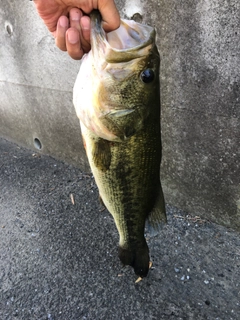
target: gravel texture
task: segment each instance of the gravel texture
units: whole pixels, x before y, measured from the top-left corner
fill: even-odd
[[[159,235],[148,239],[153,265],[147,278],[137,284],[132,268],[122,266],[117,256],[118,235],[112,218],[108,212],[102,208],[98,201],[98,192],[91,174],[82,172],[78,169],[46,156],[39,155],[0,138],[0,300],[0,320],[22,319],[32,320],[129,319],[170,319],[205,319],[225,320],[240,319],[240,235],[236,232],[187,214],[171,207],[167,206],[168,222]]]

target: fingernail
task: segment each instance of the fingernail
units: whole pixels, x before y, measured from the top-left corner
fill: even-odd
[[[60,26],[63,28],[68,28],[69,24],[69,23],[66,17],[60,17],[59,22]]]
[[[72,10],[70,17],[71,20],[75,21],[79,21],[80,20],[80,16],[79,12],[73,11]]]
[[[72,44],[77,44],[75,43],[79,42],[79,34],[78,32],[70,31],[68,34],[68,41]]]
[[[81,25],[81,29],[85,30],[89,30],[90,28],[90,21],[89,17],[83,16],[81,19],[80,23]]]

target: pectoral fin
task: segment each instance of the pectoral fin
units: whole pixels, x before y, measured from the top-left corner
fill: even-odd
[[[147,230],[150,235],[150,236],[154,236],[159,233],[163,224],[167,223],[167,221],[165,205],[164,197],[161,185],[160,184],[158,194],[154,207],[148,217],[146,223]]]
[[[100,138],[94,142],[94,146],[92,152],[93,161],[95,166],[100,170],[104,172],[108,170],[110,166],[111,162],[111,155],[110,142],[106,140]]]

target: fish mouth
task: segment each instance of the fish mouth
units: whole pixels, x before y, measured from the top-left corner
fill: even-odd
[[[111,63],[116,62],[124,62],[132,60],[143,56],[148,54],[151,47],[154,42],[155,36],[155,29],[149,26],[140,24],[132,20],[126,20],[122,19],[119,28],[106,34],[101,25],[102,20],[101,16],[98,10],[94,10],[90,15],[91,19],[91,44],[93,55],[96,57],[104,57],[104,60]]]

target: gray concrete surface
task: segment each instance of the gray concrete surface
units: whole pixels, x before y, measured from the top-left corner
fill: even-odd
[[[35,10],[33,2],[23,1],[19,7],[19,0],[10,2],[1,2],[0,7],[0,119],[0,135],[8,138],[20,144],[36,149],[35,138],[41,142],[41,151],[46,154],[50,154],[60,159],[77,164],[83,169],[87,167],[86,158],[82,148],[79,125],[72,102],[72,88],[79,69],[79,61],[75,61],[59,50],[55,45],[54,39],[46,28]]]
[[[90,174],[82,172],[78,169],[49,157],[31,152],[0,138],[0,320],[87,320],[107,319],[138,320],[148,319],[185,320],[238,320],[240,315],[240,234],[232,230],[214,224],[171,207],[167,206],[168,223],[159,235],[148,240],[153,265],[147,278],[136,284],[136,276],[130,267],[122,267],[117,256],[118,235],[112,218],[107,211],[103,211],[98,201],[98,193],[93,179]],[[71,193],[74,200],[74,205],[71,199]]]
[[[162,181],[167,202],[202,215],[224,225],[240,229],[240,136],[240,23],[240,1],[205,1],[160,1],[157,26],[162,60],[161,76],[163,151]]]
[[[167,203],[227,226],[240,230],[240,150],[239,146],[240,128],[239,114],[240,106],[239,93],[240,71],[240,4],[239,0],[186,1],[172,0],[132,1],[118,0],[117,4],[123,18],[136,17],[138,21],[155,26],[157,31],[157,42],[161,57],[161,71],[162,129],[163,151],[162,180]],[[74,61],[56,48],[53,39],[36,13],[32,2],[23,1],[19,7],[19,1],[14,0],[10,3],[1,1],[0,9],[0,135],[35,150],[39,149],[39,140],[41,144],[41,152],[76,165],[86,171],[88,167],[80,136],[79,127],[72,103],[72,89],[79,67],[79,62]]]

